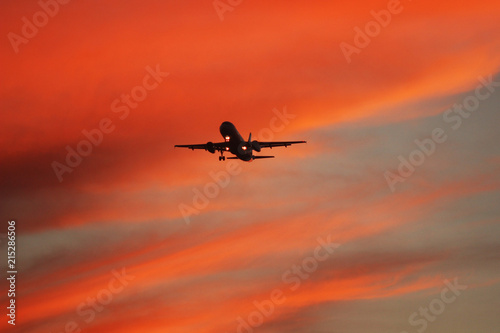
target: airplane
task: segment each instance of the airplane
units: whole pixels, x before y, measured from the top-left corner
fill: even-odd
[[[225,151],[231,153],[236,157],[228,157],[228,159],[238,159],[249,162],[258,159],[274,158],[276,156],[257,156],[253,154],[253,151],[260,152],[262,148],[285,147],[295,144],[306,143],[306,141],[294,141],[272,142],[260,142],[256,140],[252,141],[252,134],[249,135],[248,141],[245,141],[235,127],[231,122],[226,121],[221,124],[220,128],[220,132],[225,141],[217,143],[209,142],[205,144],[177,145],[173,147],[188,148],[194,151],[196,149],[203,149],[213,154],[218,151],[222,154],[219,157],[219,161],[225,161],[226,157],[224,155]]]

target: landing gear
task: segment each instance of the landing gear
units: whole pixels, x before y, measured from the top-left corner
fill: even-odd
[[[225,156],[223,156],[223,151],[221,151],[221,156],[219,156],[219,161],[225,161]]]

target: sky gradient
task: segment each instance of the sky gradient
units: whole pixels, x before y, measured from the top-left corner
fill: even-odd
[[[473,2],[393,1],[236,1],[183,1],[72,1],[47,8],[52,14],[33,31],[22,27],[43,9],[39,2],[21,0],[1,3],[1,113],[0,157],[2,237],[11,218],[17,221],[17,325],[12,327],[5,318],[0,322],[1,332],[258,332],[267,333],[498,332],[500,234],[500,131],[500,3],[496,1]],[[217,156],[204,151],[173,149],[173,145],[222,141],[218,129],[223,121],[232,121],[243,136],[263,140],[308,140],[308,144],[264,151],[277,157],[271,160],[219,162]],[[379,31],[369,31],[361,48],[357,27],[362,31],[390,8],[398,8]],[[69,167],[67,153],[79,148],[92,150]],[[346,59],[341,43],[347,43],[358,50]],[[88,147],[83,143],[95,130],[96,143]],[[7,292],[1,292],[1,305],[7,304]],[[7,251],[5,237],[1,238],[2,255]],[[58,176],[53,165],[66,166]],[[429,318],[418,311],[430,307]],[[183,207],[197,212],[187,217]],[[449,284],[464,287],[453,291]]]

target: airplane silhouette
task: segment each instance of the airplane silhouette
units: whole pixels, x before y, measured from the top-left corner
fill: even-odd
[[[227,152],[232,153],[236,157],[228,157],[228,159],[239,159],[245,161],[252,161],[256,159],[273,158],[275,156],[257,156],[253,154],[253,151],[260,152],[262,148],[270,148],[283,146],[287,147],[294,144],[305,143],[307,141],[295,141],[273,142],[260,142],[256,140],[252,141],[252,134],[250,133],[248,141],[245,141],[232,123],[225,121],[220,127],[220,132],[225,141],[217,143],[209,142],[205,144],[181,145],[176,145],[173,147],[188,148],[193,150],[196,149],[203,149],[213,154],[218,151],[222,154],[219,157],[219,161],[224,161],[226,158],[223,153]]]

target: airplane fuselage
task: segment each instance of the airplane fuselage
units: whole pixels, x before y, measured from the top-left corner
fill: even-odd
[[[222,136],[227,144],[226,151],[230,152],[240,159],[244,161],[252,161],[252,150],[247,149],[245,141],[232,123],[226,121],[221,124],[220,128],[220,132]]]

